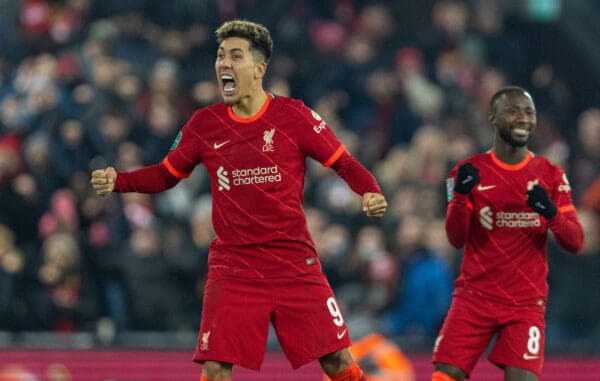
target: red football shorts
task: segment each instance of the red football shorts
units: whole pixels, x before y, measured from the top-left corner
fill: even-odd
[[[545,306],[512,306],[495,302],[472,294],[465,290],[459,290],[454,295],[451,306],[436,342],[433,353],[433,362],[445,363],[462,369],[469,376],[479,358],[485,351],[495,336],[495,341],[488,356],[489,360],[500,367],[509,366],[520,368],[533,372],[539,376],[543,363],[545,321],[544,316]]]
[[[322,273],[312,273],[290,277],[255,279],[218,276],[209,277],[205,289],[201,325],[194,360],[200,363],[209,360],[231,363],[250,369],[259,370],[263,361],[270,322],[276,332],[281,348],[294,369],[325,355],[350,346],[351,342],[347,328],[327,280]]]

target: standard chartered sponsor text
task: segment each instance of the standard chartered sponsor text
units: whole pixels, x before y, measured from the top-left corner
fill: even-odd
[[[282,178],[277,165],[269,167],[260,167],[241,169],[235,169],[231,171],[234,186],[247,185],[268,183],[281,182]]]
[[[539,227],[541,224],[538,213],[532,212],[503,212],[501,211],[496,213],[496,221],[495,225],[498,227],[521,228],[535,227]]]

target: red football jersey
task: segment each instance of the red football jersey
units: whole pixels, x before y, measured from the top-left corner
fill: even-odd
[[[552,230],[559,244],[567,250],[577,252],[583,243],[583,234],[572,202],[571,189],[565,173],[557,166],[542,157],[535,156],[530,152],[520,164],[508,165],[498,160],[491,149],[486,153],[473,156],[457,164],[448,177],[447,184],[449,202],[446,220],[446,228],[450,242],[457,247],[464,247],[464,255],[461,266],[460,275],[456,281],[457,290],[461,288],[511,305],[545,305],[548,291],[547,276],[547,243],[548,229]],[[548,221],[527,206],[526,201],[528,186],[538,184],[545,188],[558,209],[558,214]],[[479,169],[480,181],[466,197],[453,192],[458,168],[467,161]]]
[[[298,100],[282,97],[273,97],[269,94],[268,100],[258,114],[248,119],[239,118],[222,102],[198,110],[183,128],[163,162],[171,174],[181,178],[188,177],[200,162],[206,167],[211,180],[213,204],[212,217],[217,238],[210,245],[209,264],[211,270],[223,274],[247,277],[273,277],[322,271],[315,247],[308,230],[303,208],[303,190],[306,158],[311,157],[326,166],[333,164],[346,150],[321,117]]]

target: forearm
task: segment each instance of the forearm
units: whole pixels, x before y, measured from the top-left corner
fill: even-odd
[[[574,253],[579,252],[583,246],[584,236],[582,227],[577,217],[575,210],[573,210],[566,212],[560,212],[555,216],[548,220],[549,226],[559,246],[568,251]]]
[[[383,193],[373,175],[361,164],[352,156],[345,151],[336,162],[331,165],[331,168],[335,170],[338,175],[344,180],[353,191],[361,196],[367,192],[383,194]]]
[[[158,193],[173,187],[181,180],[174,176],[165,167],[162,163],[145,167],[129,172],[118,172],[115,184],[114,191],[122,193],[128,192],[147,193]]]
[[[445,226],[448,239],[451,244],[456,248],[460,248],[464,246],[470,226],[472,207],[468,200],[468,196],[462,195],[455,192],[452,200],[448,206],[446,216]]]

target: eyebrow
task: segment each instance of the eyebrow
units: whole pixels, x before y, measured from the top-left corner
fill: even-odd
[[[529,106],[522,106],[516,105],[512,104],[514,105],[509,105],[504,108],[507,109],[505,110],[522,109],[526,111],[535,111],[535,107]]]
[[[241,48],[232,48],[228,50],[227,50],[221,46],[218,49],[218,51],[228,51],[233,53],[238,52],[244,53],[245,51]]]

